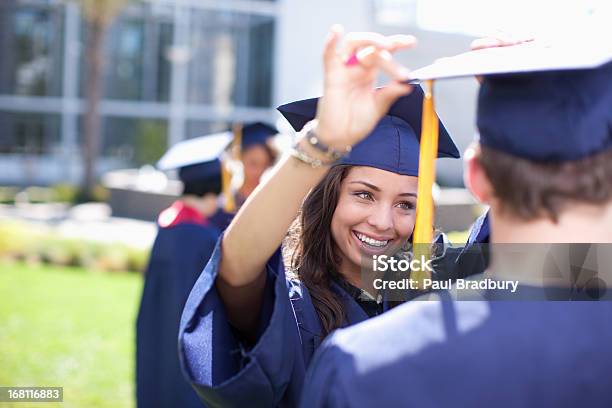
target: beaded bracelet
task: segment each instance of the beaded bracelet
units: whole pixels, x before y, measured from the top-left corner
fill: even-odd
[[[313,157],[309,155],[299,147],[299,144],[296,144],[291,151],[291,156],[306,164],[310,165],[313,168],[319,168],[323,166],[329,166],[333,165],[336,161],[324,161],[320,159]]]
[[[353,147],[347,146],[343,151],[341,150],[335,149],[328,146],[321,142],[318,137],[314,130],[314,125],[307,127],[305,137],[306,141],[314,148],[323,153],[328,160],[335,162],[350,153]]]

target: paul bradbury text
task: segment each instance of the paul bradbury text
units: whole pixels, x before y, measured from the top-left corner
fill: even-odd
[[[440,280],[424,279],[421,287],[418,280],[409,278],[397,280],[387,280],[378,278],[373,280],[373,285],[376,290],[395,290],[416,289],[421,288],[425,290],[450,290],[451,288],[459,290],[499,290],[510,291],[510,293],[515,293],[518,287],[518,281],[506,280],[497,280],[488,278],[479,280],[458,279],[454,281],[450,279],[444,280]]]

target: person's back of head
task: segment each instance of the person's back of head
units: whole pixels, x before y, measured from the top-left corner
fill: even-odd
[[[221,159],[232,138],[231,132],[224,132],[217,134],[204,136],[183,141],[176,144],[169,149],[159,161],[157,166],[162,170],[177,170],[179,179],[183,184],[182,200],[186,201],[203,215],[209,217],[213,215],[217,208],[217,199],[224,189],[223,165]]]
[[[479,143],[466,157],[467,164],[466,183],[480,200],[491,205],[493,229],[492,238],[497,242],[612,242],[612,62],[595,69],[544,72],[513,75],[498,75],[487,77],[481,87],[478,106]]]

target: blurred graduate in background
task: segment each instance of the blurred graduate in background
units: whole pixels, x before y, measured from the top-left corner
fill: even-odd
[[[236,124],[233,128],[234,140],[231,147],[231,155],[240,161],[242,166],[242,182],[240,187],[234,192],[227,188],[223,196],[222,204],[218,210],[211,218],[211,222],[221,230],[225,230],[233,218],[236,212],[260,182],[264,172],[276,162],[277,152],[270,139],[278,133],[277,128],[262,122],[255,122],[244,125]],[[230,170],[228,165],[224,165],[223,173],[224,183],[229,185],[234,171]]]
[[[231,132],[201,137],[175,144],[160,160],[157,166],[162,170],[178,170],[178,175],[184,186],[183,195],[158,216],[158,232],[147,267],[141,303],[137,321],[136,380],[137,407],[203,407],[190,385],[182,377],[177,351],[177,336],[181,312],[193,285],[212,253],[220,231],[209,219],[217,210],[218,197],[222,190],[222,164],[220,157],[232,140]]]

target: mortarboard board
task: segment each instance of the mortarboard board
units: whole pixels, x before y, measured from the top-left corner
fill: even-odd
[[[417,85],[411,93],[398,99],[369,135],[354,146],[349,154],[341,159],[337,164],[343,164],[373,167],[404,175],[417,176],[419,167],[419,142],[421,131],[421,113],[423,97],[423,92]],[[315,117],[318,99],[314,98],[294,102],[283,105],[277,108],[296,131],[302,130],[303,126]],[[438,148],[437,157],[444,157],[459,158],[459,152],[444,126],[439,120],[440,142]]]
[[[574,41],[556,44],[526,43],[513,46],[482,49],[439,60],[431,65],[412,72],[411,76],[418,80],[456,77],[470,75],[485,75],[479,92],[477,122],[481,144],[520,157],[536,161],[565,161],[578,159],[612,147],[612,46],[606,43],[601,46],[586,46],[585,42]]]
[[[574,38],[556,44],[532,42],[511,46],[482,49],[439,60],[431,65],[411,72],[411,82],[426,81],[430,92],[433,87],[433,79],[478,75],[485,75],[479,94],[478,103],[477,123],[481,144],[524,158],[534,160],[563,161],[577,159],[612,147],[612,45],[604,44],[593,47],[587,39]],[[417,217],[414,235],[414,242],[429,242],[431,227],[430,216],[419,217],[419,202],[417,202]],[[421,165],[428,168],[427,173],[434,173],[431,156],[425,160],[421,154]],[[434,138],[429,134],[421,137],[427,139]],[[423,198],[419,184],[419,200]],[[424,122],[431,122],[424,113]]]
[[[454,56],[442,58],[427,66],[414,70],[410,74],[411,80],[422,81],[432,79],[440,79],[478,75],[509,74],[529,73],[562,70],[592,69],[604,64],[612,59],[612,44],[598,44],[597,47],[585,46],[584,42],[575,41],[568,43],[559,44],[532,41],[510,46],[504,46],[488,48],[465,52]]]
[[[199,137],[179,142],[171,147],[162,157],[157,163],[157,167],[161,170],[167,170],[178,169],[179,173],[179,178],[184,182],[192,182],[221,176],[222,168],[220,158],[223,152],[232,140],[232,132],[224,132],[216,134]]]

